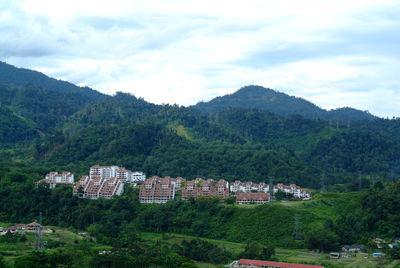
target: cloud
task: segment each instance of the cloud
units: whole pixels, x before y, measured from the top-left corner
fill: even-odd
[[[79,1],[22,0],[0,2],[0,59],[21,67],[36,69],[56,78],[61,78],[80,85],[86,85],[110,94],[120,90],[129,92],[155,103],[176,103],[188,105],[220,95],[230,93],[247,84],[258,84],[308,99],[325,108],[348,106],[370,111],[381,116],[400,116],[399,78],[396,72],[400,67],[400,52],[397,47],[400,40],[399,19],[400,5],[395,1],[329,1],[253,0],[249,2],[237,1],[162,1],[156,0],[144,1],[115,0],[111,3],[95,1]]]

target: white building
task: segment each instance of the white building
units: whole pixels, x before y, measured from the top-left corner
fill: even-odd
[[[57,172],[51,172],[47,174],[46,174],[44,179],[42,179],[36,182],[35,184],[38,185],[43,182],[47,183],[48,184],[50,189],[54,189],[57,185],[58,184],[74,185],[74,176],[72,173],[68,172],[64,172],[60,174]]]
[[[90,178],[100,177],[101,178],[107,179],[107,180],[113,177],[118,178],[121,182],[133,184],[135,186],[145,181],[146,177],[144,173],[136,171],[137,172],[133,172],[124,168],[125,167],[111,166],[103,166],[95,165],[90,168]]]

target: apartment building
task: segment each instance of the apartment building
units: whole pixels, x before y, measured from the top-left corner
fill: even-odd
[[[186,183],[182,188],[182,200],[187,200],[191,197],[196,198],[200,196],[215,196],[219,197],[224,200],[229,196],[229,186],[228,182],[224,180],[220,180],[217,182],[212,179],[204,180],[199,178],[192,181],[187,181]]]
[[[73,190],[73,195],[83,198],[93,199],[104,198],[111,198],[115,195],[122,195],[124,186],[122,182],[118,178],[112,177],[108,179],[99,176],[95,177],[83,176],[76,184]]]
[[[123,167],[113,166],[103,166],[95,165],[90,168],[90,171],[89,175],[91,178],[98,177],[104,178],[108,180],[109,179],[113,177],[119,179],[121,182],[133,184],[135,186],[142,183],[146,178],[145,174],[142,172],[137,171],[135,172],[130,171]]]
[[[153,203],[165,203],[169,201],[174,199],[175,195],[175,186],[176,184],[173,179],[169,177],[162,178],[156,177],[158,176],[154,176],[144,181],[144,182],[140,187],[139,195],[139,199],[140,203],[148,204]]]

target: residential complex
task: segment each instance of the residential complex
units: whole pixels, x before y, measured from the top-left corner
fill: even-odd
[[[174,178],[168,177],[161,178],[154,176],[146,180],[146,175],[142,172],[133,172],[122,167],[116,166],[103,166],[95,165],[90,168],[89,176],[83,176],[78,182],[74,183],[74,175],[69,172],[64,172],[60,174],[57,172],[51,172],[46,175],[44,179],[37,181],[36,186],[42,182],[48,183],[50,188],[53,189],[59,184],[73,185],[73,195],[83,198],[95,199],[100,198],[110,198],[115,195],[121,195],[124,190],[124,184],[127,183],[136,186],[141,183],[139,194],[139,199],[141,203],[165,203],[170,200],[174,200],[176,192],[181,190],[182,196],[182,200],[187,200],[192,197],[196,199],[201,196],[218,197],[223,201],[231,195],[236,196],[237,204],[262,204],[271,201],[270,186],[265,183],[242,182],[237,180],[229,184],[227,181],[223,180],[206,179],[198,178],[194,180],[188,181],[181,177]],[[287,194],[292,194],[294,198],[306,200],[311,199],[311,195],[309,191],[301,188],[293,183],[288,186],[279,183],[273,187],[274,193],[281,191]]]
[[[212,179],[208,179],[196,178],[195,180],[187,181],[181,177],[175,178],[166,177],[162,179],[156,176],[149,179],[147,179],[140,189],[139,198],[141,203],[165,203],[172,199],[173,201],[176,191],[181,191],[181,200],[187,200],[191,197],[195,199],[202,196],[209,197],[218,197],[223,201],[231,195],[236,196],[237,204],[263,204],[271,201],[272,196],[270,194],[269,189],[269,185],[264,183],[242,182],[237,180],[230,184],[227,181],[223,180],[216,181]],[[305,190],[294,184],[288,186],[281,184],[274,186],[274,193],[280,191],[293,194],[293,198],[306,200],[311,198],[311,193],[307,190]]]

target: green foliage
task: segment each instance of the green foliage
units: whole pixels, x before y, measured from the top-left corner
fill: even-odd
[[[240,259],[241,258],[249,259],[264,260],[271,260],[272,255],[276,254],[275,253],[275,249],[272,245],[266,246],[254,241],[250,241],[246,246],[244,251],[239,254]]]
[[[337,251],[340,247],[339,238],[336,234],[329,231],[323,228],[319,228],[313,230],[309,232],[305,235],[305,242],[308,248],[311,249],[318,249],[327,252],[333,251]]]
[[[236,197],[235,196],[231,196],[229,197],[224,201],[228,204],[235,204],[236,202]]]
[[[227,251],[220,248],[219,247],[204,240],[197,239],[195,240],[191,240],[189,241],[183,240],[180,246],[175,245],[174,249],[175,249],[177,253],[190,259],[200,261],[206,262],[210,262],[215,264],[222,263],[227,263],[231,258],[231,254]]]
[[[27,240],[25,236],[26,235],[16,234],[18,233],[13,234],[9,232],[8,231],[5,235],[1,235],[0,238],[0,243],[10,243],[25,242]]]

